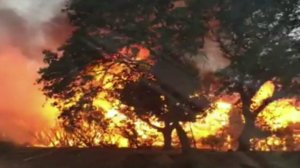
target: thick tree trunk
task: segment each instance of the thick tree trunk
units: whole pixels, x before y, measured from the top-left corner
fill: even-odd
[[[187,136],[186,132],[183,129],[179,124],[178,122],[174,122],[174,126],[176,130],[179,140],[181,144],[182,152],[186,152],[190,151],[191,147],[191,145],[188,137]]]
[[[252,113],[250,110],[250,106],[251,100],[250,96],[246,96],[245,94],[241,94],[241,98],[243,106],[242,111],[243,109],[243,114],[245,118],[245,124],[242,132],[238,140],[239,142],[239,146],[238,150],[241,151],[249,151],[251,146],[250,141],[251,138],[262,138],[267,136],[269,134],[265,132],[264,132],[255,126],[255,121],[257,114],[258,113]]]

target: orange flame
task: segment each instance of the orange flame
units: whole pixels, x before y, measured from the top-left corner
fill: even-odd
[[[87,72],[95,76],[95,83],[103,85],[104,91],[100,92],[93,102],[93,104],[105,118],[109,123],[105,132],[95,123],[82,122],[83,129],[79,132],[75,133],[70,133],[63,129],[59,123],[48,130],[36,134],[36,141],[33,146],[55,147],[68,146],[84,147],[93,146],[136,147],[140,146],[162,147],[164,142],[162,133],[139,118],[134,112],[134,108],[127,107],[116,97],[109,95],[117,88],[123,88],[123,84],[118,82],[118,78],[114,78],[117,76],[125,80],[137,80],[140,74],[134,74],[128,77],[121,73],[131,73],[130,70],[121,64],[115,64],[106,69],[106,64],[94,67]],[[197,115],[195,122],[180,123],[188,136],[194,143],[194,148],[205,148],[225,151],[237,149],[237,140],[241,133],[244,122],[241,112],[241,107],[239,102],[240,96],[236,94],[222,96],[218,99],[203,113]],[[288,129],[292,131],[286,132],[284,136],[276,136],[275,134],[265,139],[251,139],[252,146],[251,150],[257,150],[266,151],[279,150],[283,151],[296,149],[295,145],[299,144],[300,140],[300,134],[296,133],[297,124],[300,123],[300,113],[296,99],[281,99],[271,103],[257,115],[256,125],[264,131],[268,131],[277,132],[281,130]],[[275,91],[275,84],[271,81],[267,81],[261,87],[252,99],[252,103],[250,107],[252,111],[258,109],[266,99],[272,97]],[[135,131],[134,135],[138,144],[134,146],[130,143],[129,137],[123,134],[129,125]],[[152,124],[158,127],[164,127],[164,123],[154,116],[149,119]],[[176,136],[173,131],[172,136],[174,140],[172,145],[179,146]],[[149,58],[144,56],[140,58]]]
[[[265,131],[269,131],[274,133],[273,135],[264,139],[260,139],[254,138],[251,140],[252,146],[251,150],[270,151],[286,151],[297,150],[296,146],[299,146],[300,142],[299,135],[300,137],[299,131],[300,117],[300,111],[297,104],[297,100],[294,98],[285,98],[272,102],[265,107],[258,115],[255,122],[256,126]],[[256,95],[252,99],[253,103],[251,106],[251,110],[255,110],[262,104],[264,100],[270,97],[274,94],[275,90],[275,85],[272,81],[268,81],[260,88]]]
[[[264,83],[256,93],[252,99],[250,100],[252,100],[252,104],[250,106],[250,110],[253,111],[260,107],[262,104],[264,100],[273,96],[275,90],[275,86],[273,82],[272,81],[268,81]]]

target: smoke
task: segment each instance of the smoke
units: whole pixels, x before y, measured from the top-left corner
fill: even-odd
[[[219,42],[216,41],[208,37],[205,37],[204,40],[204,45],[198,55],[190,57],[190,59],[194,62],[196,66],[199,70],[200,74],[212,73],[222,69],[226,67],[230,64],[230,62],[225,56],[224,58],[224,54],[221,49],[220,46]]]
[[[55,49],[65,40],[70,33],[70,28],[65,17],[60,11],[64,6],[65,0],[53,0],[49,1],[39,0],[28,0],[24,1],[16,0],[0,0],[0,139],[1,136],[19,143],[24,143],[30,141],[35,131],[37,131],[45,127],[54,120],[55,116],[48,107],[42,106],[45,102],[45,97],[34,83],[37,78],[37,71],[42,65],[42,56],[41,51],[44,49]]]
[[[41,59],[40,54],[41,49],[45,48],[51,48],[56,45],[56,41],[61,41],[61,39],[55,39],[58,37],[62,37],[66,36],[63,33],[66,25],[63,14],[60,12],[64,5],[64,0],[52,0],[50,1],[32,0],[21,1],[17,0],[0,0],[0,42],[1,46],[6,45],[10,45],[14,46],[22,51],[23,55],[30,58]]]
[[[220,44],[217,40],[218,36],[217,33],[221,27],[220,21],[214,18],[211,18],[206,25],[208,29],[209,30],[204,38],[204,43],[203,47],[199,50],[199,54],[195,56],[189,56],[189,58],[195,65],[198,68],[201,75],[204,75],[208,73],[213,73],[228,66],[230,64],[230,60],[223,56],[226,54],[221,50]]]
[[[185,56],[187,60],[191,63],[198,69],[200,77],[202,78],[224,68],[230,65],[230,60],[224,57],[224,54],[222,50],[218,41],[216,41],[217,36],[215,32],[217,32],[221,28],[220,21],[213,17],[207,22],[206,26],[209,31],[208,32],[204,38],[204,44],[203,46],[199,51],[197,55],[193,55],[187,54]],[[186,6],[185,0],[179,0],[174,3],[175,8],[176,7],[182,7]]]
[[[216,72],[229,66],[231,62],[230,61],[229,59],[225,57],[225,53],[223,52],[217,39],[217,33],[221,27],[220,22],[216,19],[213,18],[209,20],[207,24],[208,32],[204,38],[204,44],[202,48],[199,51],[197,55],[186,55],[187,60],[196,68],[198,69],[199,73],[199,77],[201,78],[204,90],[211,92],[215,91],[215,89],[219,87],[220,82],[219,84],[218,80],[214,74]]]

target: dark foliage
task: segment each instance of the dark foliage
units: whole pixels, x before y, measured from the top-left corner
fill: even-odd
[[[272,80],[278,84],[275,95],[270,100],[266,100],[263,106],[260,110],[274,100],[286,97],[296,96],[299,92],[299,84],[294,82],[298,77],[300,72],[299,41],[295,40],[290,34],[294,29],[300,26],[299,13],[299,1],[295,0],[271,1],[232,1],[226,4],[220,16],[220,21],[222,21],[222,30],[220,33],[220,41],[224,51],[228,53],[232,64],[224,70],[219,73],[224,79],[224,85],[228,92],[238,91],[242,97],[243,109],[243,113],[247,120],[244,131],[240,139],[240,147],[244,150],[249,149],[249,137],[256,137],[265,136],[265,134],[255,128],[254,121],[256,113],[250,113],[249,106],[253,96],[262,83],[268,80]]]
[[[88,68],[110,62],[124,64],[134,72],[143,74],[140,80],[126,84],[125,90],[120,92],[124,102],[135,107],[139,115],[150,115],[165,116],[163,107],[166,103],[171,114],[160,118],[168,123],[173,123],[172,127],[166,130],[175,129],[179,132],[183,132],[177,122],[182,121],[192,121],[194,113],[204,107],[203,103],[199,103],[187,100],[187,95],[199,89],[192,81],[188,82],[189,87],[183,86],[183,91],[165,82],[168,77],[160,79],[160,75],[156,73],[155,65],[150,65],[143,61],[138,61],[118,53],[120,49],[137,45],[147,48],[151,54],[149,59],[158,64],[159,60],[169,60],[169,62],[177,62],[182,67],[186,66],[182,60],[186,53],[196,54],[204,43],[203,39],[208,30],[207,25],[208,20],[215,17],[221,22],[221,28],[219,32],[215,32],[224,52],[231,61],[231,65],[225,69],[219,72],[220,80],[223,86],[219,92],[239,92],[242,98],[243,111],[247,121],[244,133],[241,137],[241,148],[249,148],[248,139],[255,134],[260,134],[254,126],[255,115],[251,114],[249,108],[252,96],[262,83],[267,80],[273,80],[281,84],[273,99],[294,95],[299,91],[299,86],[294,82],[299,73],[299,41],[295,40],[289,36],[290,32],[300,26],[299,15],[296,11],[299,5],[298,0],[247,0],[243,1],[235,0],[187,0],[185,6],[179,7],[174,6],[175,0],[112,0],[108,1],[90,0],[73,0],[68,3],[65,10],[75,30],[70,38],[57,52],[45,51],[45,62],[47,66],[41,69],[39,83],[43,85],[43,91],[48,97],[67,102],[74,101],[77,92],[83,93],[73,106],[66,108],[58,103],[54,104],[62,110],[62,115],[71,125],[75,123],[79,112],[88,113],[95,110],[92,104],[92,100],[103,88],[88,84],[94,80],[94,76],[86,74]],[[192,75],[180,75],[178,71],[171,71],[181,80],[182,76],[188,76],[187,79],[196,78]],[[166,97],[166,102],[160,101],[162,96]],[[149,75],[155,79],[149,80]],[[185,139],[184,135],[178,135]]]

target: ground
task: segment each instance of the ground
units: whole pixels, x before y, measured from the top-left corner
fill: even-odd
[[[29,148],[10,146],[3,147],[0,147],[0,168],[300,168],[300,153],[295,152],[283,153],[279,153],[245,152],[220,152],[198,151],[194,151],[188,154],[182,154],[177,151],[146,150],[120,149],[109,149],[91,148],[87,149],[65,148],[53,148],[49,149],[35,148]]]

